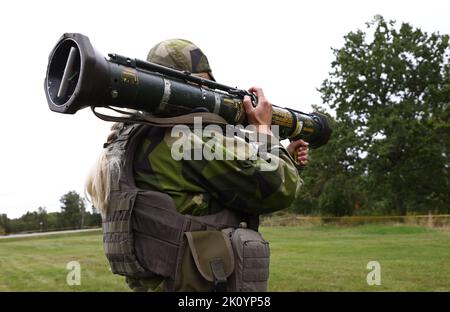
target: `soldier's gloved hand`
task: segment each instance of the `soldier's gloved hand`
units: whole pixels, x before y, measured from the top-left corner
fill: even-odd
[[[246,112],[249,123],[256,126],[258,133],[264,133],[269,135],[273,135],[272,134],[270,126],[272,121],[272,105],[265,97],[262,89],[258,87],[251,87],[248,91],[252,93],[255,93],[258,98],[258,103],[256,107],[253,107],[250,96],[244,96],[243,103],[244,108]]]
[[[308,156],[309,150],[308,145],[310,144],[306,142],[301,139],[300,139],[290,143],[287,148],[287,150],[298,163],[302,166],[306,166],[308,162]]]

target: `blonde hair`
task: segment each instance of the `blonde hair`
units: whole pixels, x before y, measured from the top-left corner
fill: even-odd
[[[122,160],[122,153],[113,149],[104,148],[88,174],[85,184],[85,195],[89,202],[91,202],[95,208],[99,210],[102,216],[104,218],[108,209],[111,187],[111,185],[115,179],[120,179],[120,171]],[[119,132],[123,124],[121,123],[114,123],[111,128],[111,132],[108,137],[107,143],[110,143],[117,138]]]

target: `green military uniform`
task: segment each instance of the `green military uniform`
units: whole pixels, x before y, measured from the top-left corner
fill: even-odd
[[[300,184],[300,179],[292,158],[280,144],[269,144],[267,150],[273,152],[271,162],[279,163],[275,170],[266,170],[269,166],[266,160],[259,156],[252,160],[239,154],[243,148],[248,155],[256,152],[254,146],[244,142],[238,137],[230,138],[224,137],[219,133],[202,133],[201,137],[192,132],[183,140],[189,140],[193,148],[195,141],[200,142],[199,149],[211,149],[210,144],[211,139],[215,138],[215,148],[221,148],[219,159],[208,160],[202,155],[201,159],[194,160],[194,151],[190,153],[184,150],[184,155],[189,155],[191,159],[176,160],[171,156],[172,150],[179,148],[173,144],[179,144],[179,138],[171,136],[171,129],[152,128],[144,139],[137,152],[134,164],[136,185],[144,189],[159,191],[167,193],[174,199],[178,211],[184,214],[203,215],[214,213],[223,208],[235,209],[248,214],[262,214],[276,211],[288,207],[294,199]],[[226,148],[235,146],[240,139],[239,148]]]
[[[133,165],[135,182],[139,188],[167,193],[172,197],[179,212],[196,216],[211,214],[226,208],[252,215],[256,215],[273,212],[288,207],[295,198],[301,184],[301,180],[291,155],[275,140],[265,146],[270,154],[271,161],[261,155],[257,147],[236,136],[227,137],[218,132],[204,131],[199,133],[189,132],[183,138],[183,143],[190,143],[192,150],[182,150],[182,154],[192,156],[179,159],[173,158],[173,152],[180,149],[180,136],[172,134],[172,128],[160,128],[152,127],[143,138],[136,151]],[[196,73],[211,72],[206,56],[194,45],[189,41],[179,39],[165,41],[157,45],[149,52],[148,61]],[[146,279],[127,279],[129,286],[135,290],[163,290],[160,284],[163,278],[148,278]],[[207,160],[202,153],[205,148],[215,153],[215,159]],[[195,149],[200,150],[201,159],[194,159]],[[271,163],[278,164],[271,170],[267,170]],[[211,145],[211,138],[215,138],[213,147]]]

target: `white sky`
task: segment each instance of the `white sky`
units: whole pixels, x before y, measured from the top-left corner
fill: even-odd
[[[327,1],[231,1],[132,1],[86,1],[32,1],[0,1],[0,59],[2,73],[0,77],[1,110],[0,133],[1,137],[0,172],[0,212],[14,218],[43,206],[50,212],[60,210],[59,198],[68,191],[75,190],[82,195],[85,176],[99,153],[110,125],[97,119],[88,108],[73,115],[56,114],[50,111],[46,102],[43,85],[49,53],[63,32],[78,32],[88,36],[98,51],[105,55],[111,52],[145,60],[149,48],[161,40],[178,37],[193,41],[206,53],[218,82],[243,88],[254,85],[263,87],[269,100],[275,104],[310,112],[312,103],[321,104],[320,95],[316,90],[327,77],[333,57],[330,47],[340,48],[343,43],[343,36],[350,31],[361,28],[377,14],[400,22],[404,21],[429,32],[437,31],[450,34],[450,1],[430,0],[426,1],[400,0],[355,1],[351,0]]]

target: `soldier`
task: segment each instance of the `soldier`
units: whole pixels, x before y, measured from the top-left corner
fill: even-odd
[[[296,197],[301,183],[296,164],[306,165],[308,161],[308,144],[302,140],[294,141],[286,149],[271,135],[271,104],[265,97],[262,88],[253,87],[248,90],[258,96],[258,105],[253,107],[250,97],[246,96],[242,102],[249,122],[255,129],[260,138],[267,136],[272,140],[263,140],[266,144],[264,151],[234,135],[230,137],[218,132],[204,131],[201,136],[194,132],[186,133],[183,141],[192,143],[192,151],[183,150],[183,155],[190,155],[196,148],[202,150],[215,138],[215,153],[228,157],[213,159],[186,157],[177,160],[172,155],[179,138],[174,137],[174,127],[166,128],[115,124],[97,164],[88,179],[86,190],[95,205],[102,213],[104,222],[105,250],[114,272],[127,276],[127,283],[135,291],[159,290],[180,291],[267,290],[269,255],[268,245],[257,232],[260,214],[269,213],[288,207]],[[197,46],[188,40],[174,39],[161,42],[150,50],[147,61],[186,71],[210,80],[214,80],[207,58]],[[254,262],[253,270],[254,280],[242,281],[243,262],[250,261],[234,250],[237,244],[244,244],[251,236],[254,241],[259,241],[261,245],[252,247],[257,252],[262,250],[261,259],[268,259],[260,263]],[[124,220],[128,222],[127,232],[132,227],[133,237],[124,239],[132,242],[128,251],[116,247],[117,233],[125,233],[115,229],[123,225]],[[122,198],[127,197],[123,192],[115,196],[115,190],[129,190],[130,185],[138,190],[149,190],[142,195],[145,200],[133,197],[133,203],[123,208]],[[172,218],[178,220],[180,216],[155,217],[159,211],[165,212],[175,210],[183,216],[180,222],[172,222]],[[276,160],[277,167],[269,171],[263,169],[269,160],[263,156],[264,152],[269,153],[272,160]],[[130,140],[131,136],[134,141],[123,150],[117,148],[117,142]],[[175,231],[180,231],[181,240],[167,238]],[[127,211],[131,211],[125,219],[116,210]],[[123,179],[124,173],[132,170],[132,178]],[[192,225],[197,222],[203,225],[196,227]],[[170,195],[162,198],[158,194]],[[255,158],[248,157],[252,152]],[[161,210],[161,206],[170,206]],[[136,274],[146,272],[151,274]]]

